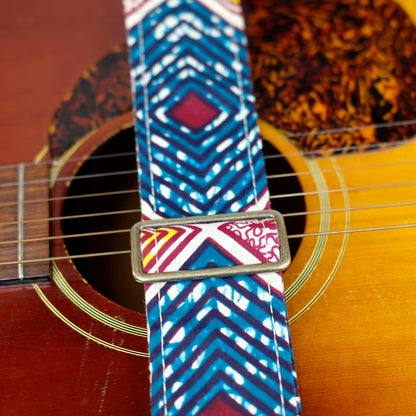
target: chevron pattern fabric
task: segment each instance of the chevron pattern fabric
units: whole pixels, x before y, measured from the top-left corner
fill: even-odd
[[[155,229],[142,229],[141,246],[137,250],[141,249],[143,254],[143,265],[148,274],[169,271],[222,267],[246,264],[255,264],[279,261],[279,242],[277,236],[276,222],[270,218],[266,220],[249,220],[226,222],[215,222],[201,225],[183,226],[172,226]],[[215,257],[215,264],[211,261]],[[223,247],[227,247],[226,252]]]
[[[143,219],[154,219],[269,209],[269,198],[252,91],[241,8],[237,1],[223,0],[125,0],[125,12],[131,63],[131,75],[134,100],[142,213]],[[152,415],[298,415],[300,408],[281,274],[276,273],[152,284],[146,287],[151,373]],[[144,230],[141,237],[145,272],[199,268],[269,261],[279,258],[279,243],[273,221],[252,221]]]

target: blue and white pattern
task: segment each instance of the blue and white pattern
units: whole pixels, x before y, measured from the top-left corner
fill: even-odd
[[[236,4],[227,0],[177,0],[159,1],[129,0],[127,21],[128,37],[132,67],[131,74],[135,108],[142,214],[145,219],[226,213],[269,208],[267,185],[254,105],[241,9],[236,14]],[[299,403],[281,274],[269,273],[262,275],[155,284],[147,286],[146,299],[150,337],[152,415],[203,415],[214,410],[221,415],[298,415]],[[232,261],[226,247],[206,241],[198,249],[204,256],[192,256],[191,269],[209,253],[210,262],[223,264]]]
[[[175,217],[207,213],[206,208],[210,207],[208,213],[239,211],[249,206],[255,209],[255,199],[263,196],[257,189],[266,189],[265,175],[261,174],[255,179],[254,174],[247,175],[245,171],[252,166],[252,172],[262,173],[263,163],[255,113],[244,33],[234,28],[195,1],[182,2],[172,10],[166,1],[129,32],[128,41],[131,49],[132,75],[135,90],[136,130],[147,134],[138,134],[141,189],[142,200],[150,202],[152,212],[162,216]],[[204,109],[209,105],[216,114],[198,129],[191,128],[177,117],[171,117],[190,96],[200,100],[199,108]],[[148,207],[143,205],[143,214],[148,217]]]

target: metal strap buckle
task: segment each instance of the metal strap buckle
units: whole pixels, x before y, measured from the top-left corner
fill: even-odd
[[[289,265],[291,260],[286,230],[283,217],[279,212],[272,210],[267,210],[263,211],[257,211],[227,214],[222,214],[203,216],[194,216],[179,218],[172,218],[142,221],[135,224],[131,230],[131,258],[134,277],[140,282],[147,283],[174,281],[192,279],[201,279],[213,277],[221,277],[237,275],[244,275],[257,274],[267,272],[277,272],[285,270]],[[141,247],[141,231],[145,228],[152,228],[157,229],[170,226],[187,225],[194,225],[206,223],[240,221],[257,219],[260,220],[270,218],[275,219],[279,238],[280,254],[280,260],[276,262],[253,264],[236,265],[225,267],[172,271],[156,273],[145,273],[143,269],[143,257]]]

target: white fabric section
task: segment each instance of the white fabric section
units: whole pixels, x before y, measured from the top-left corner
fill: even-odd
[[[158,293],[163,287],[166,283],[167,282],[162,282],[160,283],[152,283],[151,285],[147,285],[146,292],[146,302],[148,305],[153,298],[158,296]]]
[[[127,30],[129,30],[133,27],[137,25],[147,14],[158,6],[166,0],[123,0],[126,18],[125,19],[125,25]]]
[[[226,248],[228,253],[237,259],[243,264],[258,264],[262,262],[233,238],[218,229],[218,226],[223,224],[223,222],[199,225],[197,226],[203,230],[197,234],[175,258],[171,260],[165,271],[177,271],[182,267],[193,253],[197,251],[201,244],[205,241],[209,239]],[[186,235],[181,238],[166,251],[162,250],[158,254],[159,264],[163,264],[165,259],[173,253],[180,245],[180,243],[188,236]],[[157,272],[157,264],[147,271],[149,273],[153,273]],[[186,226],[180,228],[186,229]]]
[[[124,10],[126,18],[125,19],[125,25],[127,30],[129,30],[136,25],[152,10],[165,1],[175,3],[177,0],[123,0]],[[227,0],[223,1],[211,0],[200,0],[199,2],[233,26],[240,30],[245,30],[245,24],[243,16],[239,13],[239,7],[233,3]],[[226,8],[223,3],[228,3]],[[232,12],[235,8],[236,12]]]

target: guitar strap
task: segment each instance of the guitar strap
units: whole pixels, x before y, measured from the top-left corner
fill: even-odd
[[[300,407],[281,274],[272,270],[281,269],[287,262],[287,246],[283,244],[284,232],[279,216],[269,212],[269,198],[253,97],[241,6],[237,0],[123,0],[131,65],[131,77],[135,116],[142,215],[143,222],[133,229],[132,251],[135,274],[153,283],[145,283],[149,336],[152,415],[299,415]]]

